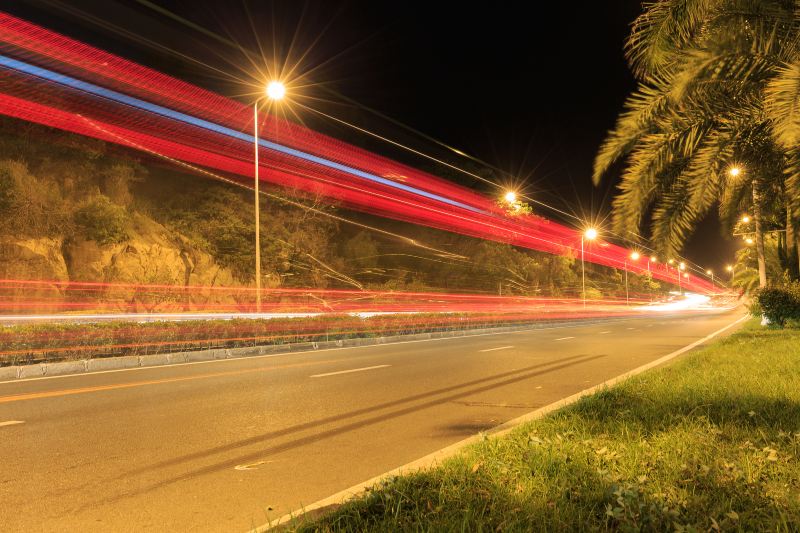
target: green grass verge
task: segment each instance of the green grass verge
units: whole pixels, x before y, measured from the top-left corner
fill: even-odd
[[[800,330],[764,330],[751,322],[739,332],[671,364],[584,399],[541,420],[523,425],[504,438],[488,438],[437,468],[394,479],[317,520],[293,524],[297,531],[680,531],[800,531]]]

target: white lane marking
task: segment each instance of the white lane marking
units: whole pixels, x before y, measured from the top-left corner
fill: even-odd
[[[500,347],[497,347],[488,349],[478,350],[481,352],[489,352],[494,351],[507,349],[514,348],[514,346],[504,346]]]
[[[233,468],[239,471],[254,470],[258,466],[274,462],[265,460],[264,461],[260,461],[252,463],[242,465],[238,465]]]
[[[634,330],[637,328],[629,327],[625,329],[629,330]]]
[[[385,364],[383,365],[379,365],[341,371],[319,374],[311,375],[310,378],[317,378],[345,374],[365,371],[382,368],[389,367],[392,365]]]
[[[15,420],[11,420],[11,421],[0,422],[0,427],[7,426],[15,425],[24,423],[24,421]]]
[[[708,341],[750,317],[746,315],[702,338],[651,362],[598,384],[582,390],[572,395],[552,403],[495,427],[431,453],[421,458],[374,477],[280,517],[261,526],[252,529],[247,533],[263,533],[298,518],[311,511],[347,501],[360,496],[368,489],[393,477],[427,468],[440,463],[444,459],[454,456],[466,447],[483,440],[488,436],[499,437],[507,434],[522,424],[542,418],[549,413],[574,403],[583,397],[612,386],[616,384],[664,363]]]
[[[599,334],[608,334],[612,332],[610,331],[601,331],[603,332],[599,332]]]
[[[559,341],[572,339],[576,338],[573,336],[567,336],[569,337],[564,337],[555,339],[555,341]]]

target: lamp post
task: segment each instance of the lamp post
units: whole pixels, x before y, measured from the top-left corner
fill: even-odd
[[[683,292],[681,284],[681,273],[686,267],[684,262],[680,262],[677,268],[678,278],[679,290],[679,292],[682,296]]]
[[[733,285],[735,278],[735,265],[728,265],[727,267],[726,265],[726,270],[731,273],[731,277],[730,281],[731,285]]]
[[[753,205],[752,218],[755,228],[755,241],[758,261],[759,281],[759,287],[764,288],[767,282],[766,269],[766,264],[764,247],[762,226],[761,203],[759,180],[754,176],[752,183],[752,199]],[[733,166],[728,171],[729,175],[734,178],[740,175],[743,171],[739,166]],[[742,222],[747,223],[750,221],[750,217],[746,215],[742,218]],[[749,241],[748,244],[753,244]]]
[[[583,306],[585,310],[586,304],[585,279],[584,243],[585,239],[591,241],[595,240],[597,238],[598,234],[597,230],[593,228],[587,228],[581,235],[581,256],[582,278],[582,292]]]
[[[627,261],[627,257],[624,262],[625,278],[626,302],[626,306],[629,305],[629,291],[628,276]],[[640,253],[633,251],[630,255],[630,259],[637,262],[640,257]]]
[[[716,286],[714,284],[714,275],[713,270],[709,269],[707,271],[706,269],[706,274],[710,276],[711,278],[712,286]]]
[[[260,209],[259,186],[259,118],[258,107],[261,97],[254,102],[254,186],[255,199],[254,201],[255,213],[255,268],[256,290],[256,312],[261,313],[261,264],[260,241]],[[286,90],[284,85],[280,82],[276,81],[272,81],[266,87],[265,92],[268,99],[275,101],[282,99],[285,95]]]

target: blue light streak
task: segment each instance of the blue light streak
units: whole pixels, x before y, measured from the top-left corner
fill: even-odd
[[[208,121],[87,82],[2,55],[0,55],[0,66],[55,83],[118,103],[207,130],[250,143],[254,143],[254,136]],[[258,139],[259,145],[268,149],[378,183],[477,213],[489,214],[482,210],[446,197],[400,183],[302,151],[263,139]]]

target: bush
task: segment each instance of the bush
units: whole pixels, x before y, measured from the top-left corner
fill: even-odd
[[[760,311],[770,322],[778,326],[783,327],[787,320],[800,320],[800,282],[795,282],[779,287],[768,287],[756,291],[754,305],[752,309],[756,312]]]
[[[103,245],[108,244],[113,244],[125,241],[128,237],[125,229],[128,219],[128,214],[124,207],[115,204],[106,196],[100,195],[91,199],[75,212],[75,221],[84,231],[86,237]]]

